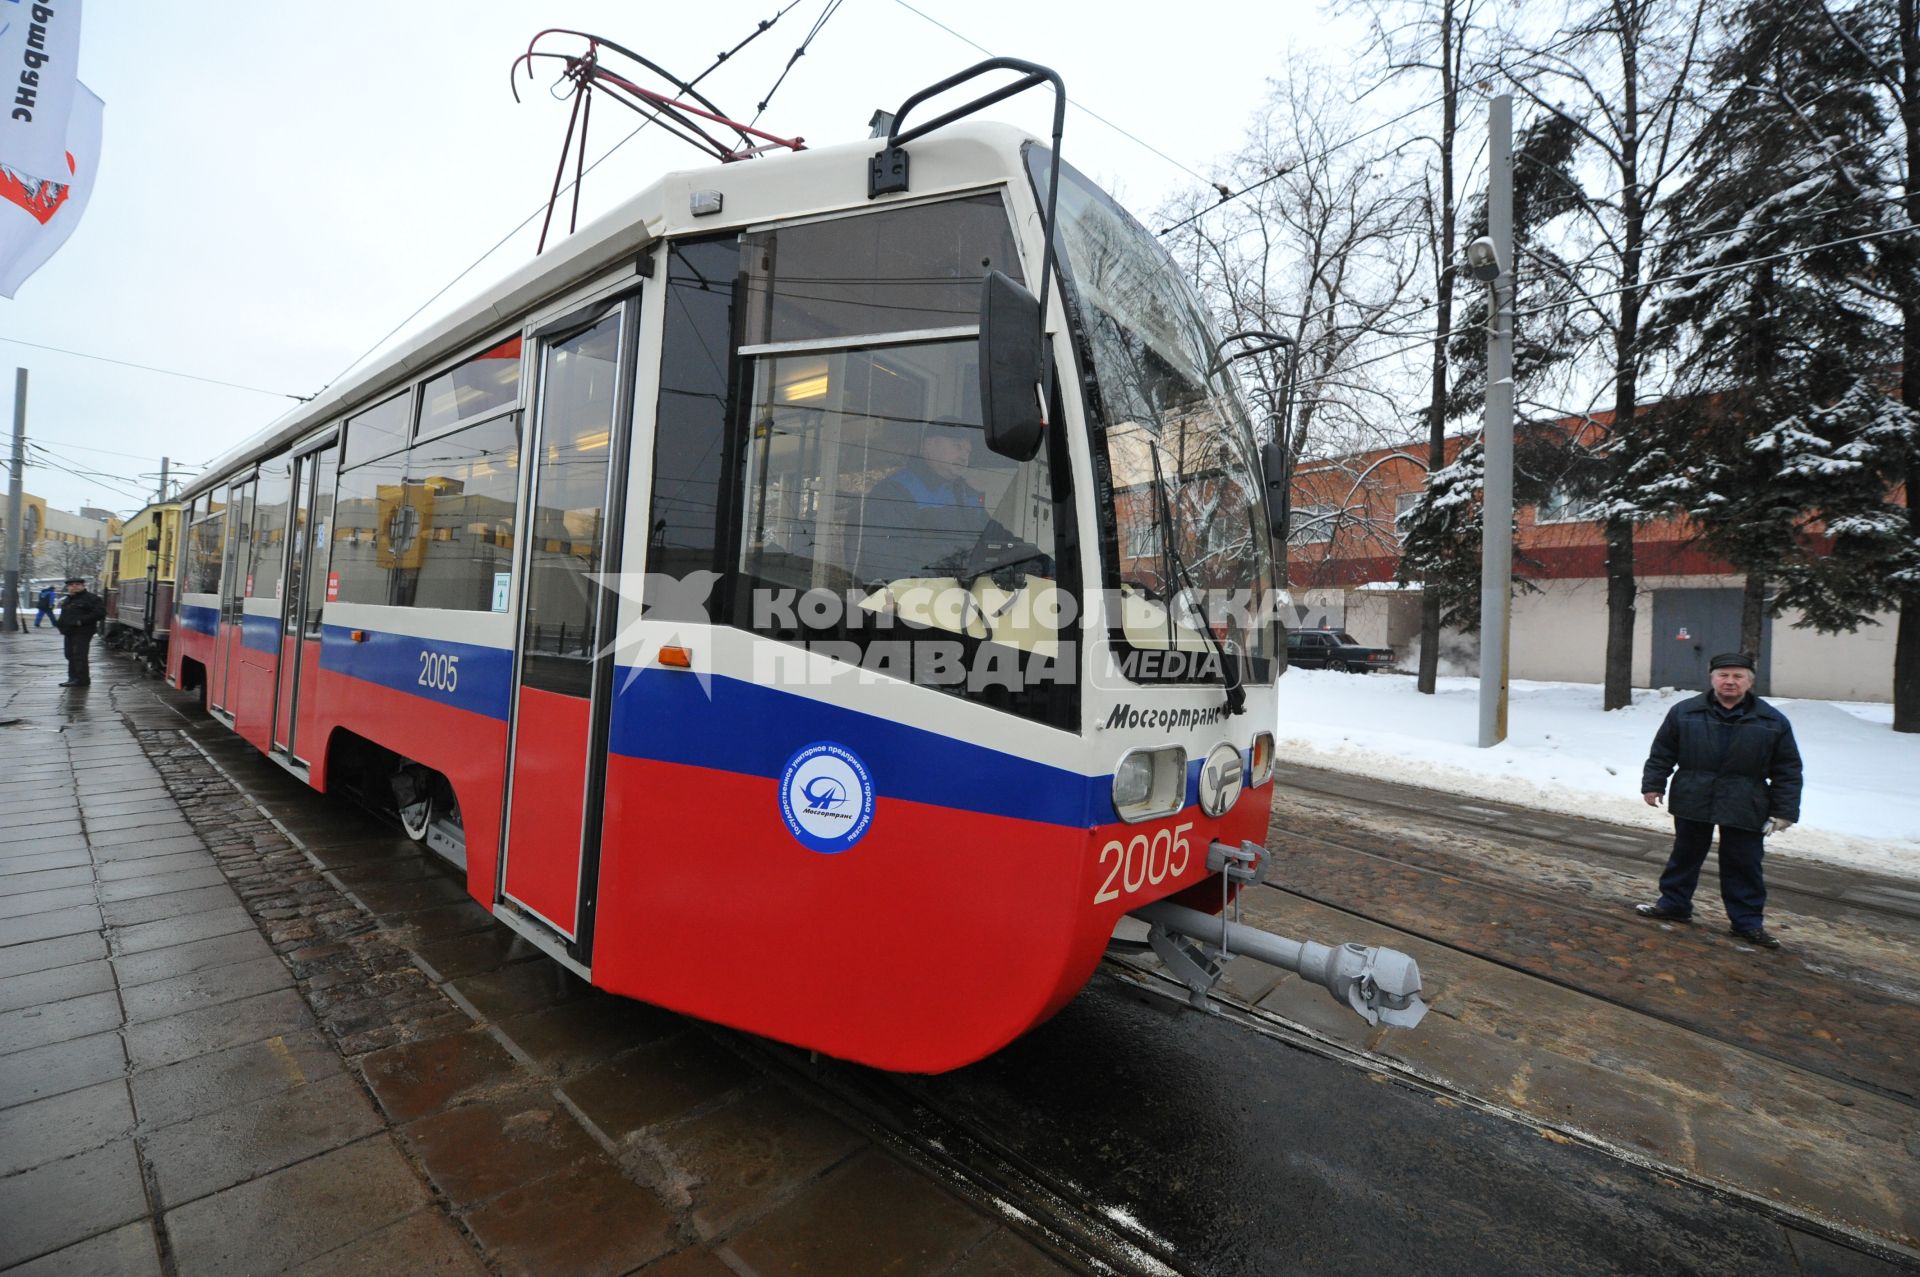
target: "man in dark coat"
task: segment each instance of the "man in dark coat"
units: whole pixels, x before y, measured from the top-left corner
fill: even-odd
[[[60,687],[84,687],[90,684],[89,653],[98,625],[106,616],[104,601],[86,589],[84,579],[70,577],[66,583],[67,594],[56,624],[63,635],[68,669],[68,678]]]
[[[1717,824],[1720,832],[1720,869],[1723,899],[1734,937],[1771,950],[1780,945],[1764,928],[1765,891],[1762,868],[1765,835],[1785,830],[1798,820],[1803,764],[1788,719],[1752,694],[1754,663],[1747,653],[1726,653],[1710,658],[1711,691],[1675,704],[1657,732],[1643,772],[1643,801],[1657,808],[1673,773],[1669,807],[1675,823],[1674,847],[1660,881],[1659,901],[1635,907],[1645,917],[1682,921],[1692,918],[1692,897]]]

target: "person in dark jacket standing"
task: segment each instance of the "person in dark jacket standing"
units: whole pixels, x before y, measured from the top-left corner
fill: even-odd
[[[1657,902],[1635,906],[1638,913],[1651,918],[1687,921],[1692,916],[1692,897],[1717,824],[1720,832],[1720,870],[1723,900],[1734,936],[1763,948],[1776,949],[1780,943],[1764,929],[1765,890],[1762,869],[1765,835],[1785,830],[1798,820],[1803,780],[1802,761],[1788,719],[1753,694],[1754,662],[1748,653],[1726,653],[1710,658],[1711,691],[1673,705],[1656,735],[1642,777],[1643,801],[1657,808],[1673,776],[1668,806],[1675,823],[1674,847],[1660,880],[1661,894]]]
[[[80,578],[69,578],[66,583],[67,594],[56,624],[63,635],[68,669],[68,678],[60,687],[84,687],[90,684],[89,653],[99,623],[105,619],[105,602],[85,588],[85,581]]]

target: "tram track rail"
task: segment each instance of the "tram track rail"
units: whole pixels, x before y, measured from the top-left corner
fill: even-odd
[[[1283,765],[1275,775],[1284,787],[1319,797],[1336,799],[1407,814],[1429,824],[1437,822],[1469,829],[1479,834],[1522,839],[1545,846],[1547,853],[1571,860],[1542,834],[1515,830],[1512,825],[1485,815],[1420,800],[1412,795],[1422,792],[1390,782],[1366,781],[1364,794],[1359,782],[1345,783],[1338,773],[1297,765]],[[1499,815],[1595,826],[1595,831],[1574,844],[1581,852],[1605,857],[1613,864],[1660,867],[1657,861],[1620,845],[1626,838],[1644,842],[1664,858],[1666,837],[1642,829],[1620,834],[1602,823],[1570,815],[1532,810],[1474,796],[1469,803],[1503,810]],[[1769,894],[1774,897],[1803,897],[1839,907],[1912,922],[1920,920],[1920,890],[1906,887],[1916,902],[1911,905],[1864,899],[1803,881],[1778,867],[1770,870]],[[1857,875],[1867,881],[1900,885],[1876,875]],[[1814,866],[1802,863],[1793,868],[1817,871]]]
[[[1750,1024],[1744,1031],[1682,1009],[1663,1006],[1652,996],[1632,997],[1560,973],[1550,961],[1524,961],[1490,946],[1467,943],[1383,909],[1369,909],[1349,895],[1329,893],[1298,885],[1269,882],[1259,888],[1286,894],[1445,949],[1687,1031],[1727,1046],[1812,1074],[1839,1085],[1855,1088],[1909,1108],[1920,1109],[1920,1094],[1867,1074],[1881,1070],[1845,1069],[1838,1051],[1818,1042],[1798,1041],[1799,1050],[1785,1050],[1771,1044],[1767,1033]],[[1312,838],[1289,832],[1279,837],[1287,845],[1278,852],[1333,849],[1338,854],[1426,875],[1450,878],[1506,899],[1531,901],[1542,909],[1586,916],[1626,935],[1635,924],[1617,919],[1605,911],[1571,904],[1486,877],[1432,868],[1412,860],[1317,836]],[[1920,1016],[1910,1001],[1856,990],[1855,998],[1879,1004],[1879,1009],[1904,1008],[1909,1015]],[[1708,952],[1708,944],[1679,935],[1674,942],[1696,944]],[[1888,1070],[1887,1078],[1904,1075]]]
[[[733,1047],[759,1067],[860,1128],[892,1151],[993,1211],[1052,1254],[1100,1277],[1207,1277],[1135,1221],[1125,1202],[1097,1202],[1070,1181],[1020,1152],[1020,1132],[989,1128],[941,1097],[939,1081],[869,1070],[742,1035],[728,1034]],[[1524,1128],[1546,1139],[1579,1147],[1705,1194],[1725,1208],[1742,1210],[1879,1259],[1906,1265],[1920,1264],[1920,1253],[1814,1213],[1661,1160],[1575,1124],[1551,1121],[1480,1095],[1402,1060],[1350,1045],[1217,988],[1208,998],[1209,1012],[1242,1031],[1433,1099]],[[1120,950],[1104,959],[1100,973],[1140,997],[1162,1004],[1171,1016],[1194,1014],[1188,988],[1159,969],[1149,955]]]
[[[768,1040],[728,1032],[727,1043],[744,1058],[958,1192],[991,1211],[1049,1253],[1095,1277],[1205,1277],[1204,1273],[1185,1265],[1150,1236],[1102,1211],[1074,1186],[1020,1154],[1008,1140],[940,1104],[910,1075],[887,1073],[806,1052]]]
[[[1531,910],[1544,934],[1572,933],[1577,925],[1618,949],[1607,955],[1634,958],[1634,940],[1650,925],[1595,902],[1553,893],[1454,853],[1337,835],[1322,820],[1310,830],[1277,818],[1267,837],[1273,856],[1265,889],[1277,890],[1440,947],[1668,1024],[1742,1051],[1920,1110],[1920,1095],[1911,1069],[1899,1058],[1882,1059],[1811,1032],[1788,1036],[1777,1023],[1757,1024],[1726,1009],[1677,998],[1667,989],[1634,984],[1591,963],[1569,975],[1566,964],[1577,959],[1556,952],[1484,901],[1517,902]],[[1897,1043],[1901,1023],[1920,1017],[1915,991],[1853,968],[1798,961],[1807,978],[1769,954],[1739,972],[1743,992],[1757,996],[1771,990],[1790,995],[1781,1006],[1805,994],[1804,983],[1815,982],[1826,1010],[1846,1006],[1856,1024],[1880,1024],[1887,1032],[1874,1040]],[[1418,912],[1393,908],[1382,893],[1328,887],[1325,869],[1334,862],[1377,867],[1366,879],[1381,882],[1383,872],[1418,875],[1422,886],[1403,893],[1440,904]],[[1708,962],[1725,951],[1719,937],[1682,927],[1665,934],[1667,943],[1694,946]],[[1436,811],[1323,790],[1348,801],[1414,812],[1430,827]],[[1508,842],[1542,842],[1540,836],[1457,819],[1480,834],[1495,832]],[[1480,908],[1482,932],[1499,927],[1499,944],[1473,943],[1471,909]],[[1828,897],[1846,908],[1867,908],[1857,902]],[[1542,852],[1565,860],[1565,852]]]
[[[1481,1096],[1404,1061],[1343,1043],[1306,1026],[1249,1003],[1217,988],[1207,999],[1213,1011],[1248,1031],[1325,1058],[1389,1078],[1394,1083],[1538,1132],[1547,1138],[1571,1142],[1648,1171],[1686,1184],[1718,1199],[1875,1257],[1909,1263],[1920,1262],[1920,1251],[1903,1247],[1792,1206],[1665,1162],[1576,1125],[1554,1122]],[[1173,1003],[1186,1003],[1191,995],[1187,987],[1165,973],[1136,960],[1109,958],[1105,965],[1134,987]]]

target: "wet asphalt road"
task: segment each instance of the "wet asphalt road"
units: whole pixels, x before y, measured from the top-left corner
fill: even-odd
[[[1146,993],[1105,971],[1053,1021],[980,1064],[937,1078],[899,1078],[849,1071],[848,1085],[898,1089],[964,1128],[995,1133],[1005,1156],[1064,1195],[1079,1196],[1148,1252],[1180,1271],[1214,1277],[1266,1277],[1288,1273],[1570,1273],[1676,1274],[1879,1273],[1910,1271],[1778,1222],[1744,1205],[1515,1122]]]

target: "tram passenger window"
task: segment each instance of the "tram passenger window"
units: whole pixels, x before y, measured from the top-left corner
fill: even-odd
[[[518,413],[472,426],[413,447],[408,457],[405,484],[408,499],[419,514],[421,551],[417,568],[396,568],[393,584],[394,602],[418,607],[489,611],[497,600],[496,581],[511,572],[519,465]]]
[[[250,572],[250,550],[255,512],[254,490],[256,485],[250,480],[229,485],[228,522],[223,548],[224,563],[221,581],[223,608],[244,596]]]
[[[647,572],[678,576],[697,570],[716,570],[715,549],[729,403],[729,355],[733,342],[734,297],[740,250],[737,239],[674,245],[669,257],[655,442]]]
[[[972,326],[977,323],[981,281],[991,268],[1022,278],[1003,197],[995,193],[772,229],[745,236],[748,345],[860,335]]]
[[[258,482],[255,489],[255,513],[252,530],[251,574],[246,593],[249,598],[278,598],[289,524],[288,507],[291,494],[290,460],[285,455],[260,463]]]
[[[302,626],[304,635],[311,638],[320,636],[330,568],[328,558],[332,543],[333,513],[336,496],[338,446],[324,448],[315,455],[311,521],[308,529],[307,572]]]
[[[544,347],[540,398],[539,449],[528,535],[530,568],[525,590],[524,650],[544,689],[576,691],[584,687],[588,661],[596,645],[596,606],[602,591],[593,577],[602,567],[610,472],[614,395],[620,343],[621,317],[617,312],[588,329]]]
[[[358,466],[341,474],[335,506],[331,571],[339,582],[335,602],[389,604],[395,565],[417,566],[416,552],[419,546],[417,509],[404,501],[404,455]]]
[[[216,494],[208,494],[195,502],[196,519],[191,526],[187,546],[187,564],[181,587],[183,593],[213,594],[219,592],[222,561],[222,542],[225,515]],[[202,502],[212,501],[215,508],[209,513],[202,513]]]
[[[346,426],[345,452],[341,463],[343,468],[349,468],[388,455],[407,444],[411,397],[409,392],[404,392],[348,419]]]
[[[418,437],[423,439],[447,430],[459,422],[485,416],[518,403],[522,339],[516,335],[425,382],[422,387]]]

